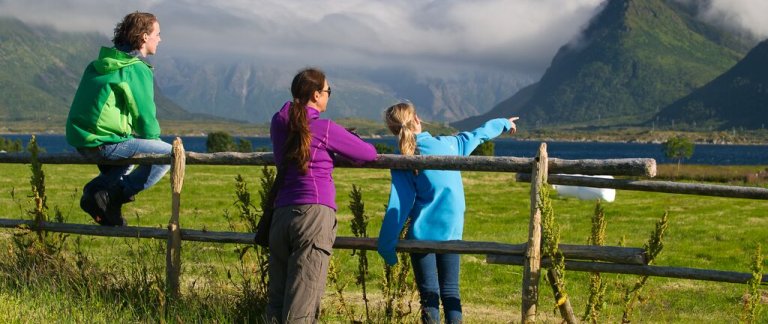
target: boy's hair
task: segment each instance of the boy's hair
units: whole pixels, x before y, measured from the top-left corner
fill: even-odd
[[[131,51],[140,49],[144,42],[143,37],[144,34],[150,34],[153,30],[153,25],[158,19],[151,13],[140,12],[136,11],[127,15],[116,26],[114,30],[114,36],[112,40],[115,47],[121,50]]]

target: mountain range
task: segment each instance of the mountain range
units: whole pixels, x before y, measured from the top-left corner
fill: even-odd
[[[506,71],[468,71],[428,75],[405,68],[361,68],[325,67],[333,93],[332,106],[325,115],[331,118],[360,118],[380,121],[383,108],[402,100],[410,100],[419,108],[421,119],[450,124],[459,129],[469,129],[493,117],[521,116],[520,128],[592,128],[634,126],[684,126],[693,128],[720,129],[733,127],[764,128],[767,83],[768,46],[752,37],[706,23],[697,18],[701,3],[673,0],[607,0],[578,37],[559,49],[548,68],[538,81]],[[83,69],[97,55],[99,46],[110,45],[107,37],[97,33],[66,33],[42,26],[32,26],[13,18],[0,18],[0,122],[33,121],[62,124]],[[155,71],[158,114],[162,120],[233,120],[263,124],[282,103],[291,97],[287,86],[298,68],[272,66],[246,59],[223,59],[211,60],[164,56],[160,54],[151,58]]]
[[[83,71],[89,62],[96,58],[100,46],[110,43],[105,37],[97,33],[67,33],[40,26],[30,26],[17,19],[0,16],[0,121],[7,123],[18,121],[37,121],[44,123],[60,124],[62,129],[73,97]],[[212,117],[198,114],[191,114],[163,95],[162,90],[155,86],[158,115],[161,119],[173,119],[186,120]]]
[[[45,26],[29,25],[12,17],[0,17],[0,121],[33,121],[63,123],[84,67],[96,57],[100,46],[110,46],[108,37],[96,33],[75,33],[61,32]],[[148,59],[155,69],[156,97],[159,119],[173,120],[228,119],[262,124],[267,122],[272,113],[290,97],[289,87],[291,79],[299,68],[268,66],[242,59],[227,61],[162,56],[162,46],[159,54]],[[402,100],[410,100],[418,106],[424,119],[439,122],[453,121],[482,113],[533,80],[503,72],[473,72],[427,76],[408,69],[358,69],[329,67],[325,69],[334,90],[332,106],[325,115],[331,118],[357,117],[380,121],[384,108]]]
[[[592,19],[580,37],[561,47],[547,70],[539,81],[526,87],[485,114],[453,123],[454,127],[462,129],[471,127],[490,117],[519,115],[521,127],[538,128],[546,126],[575,127],[591,127],[625,125],[639,125],[652,119],[667,106],[707,83],[734,66],[756,42],[752,37],[738,35],[721,28],[707,24],[695,18],[698,8],[695,3],[669,0],[608,0],[599,14]]]
[[[334,93],[330,109],[324,114],[330,118],[356,117],[380,121],[385,108],[402,100],[410,100],[417,106],[422,117],[427,120],[441,122],[454,121],[486,112],[491,107],[530,82],[530,78],[522,78],[499,72],[471,72],[438,76],[426,76],[405,68],[391,69],[323,67]],[[265,123],[284,102],[290,99],[289,85],[293,76],[300,67],[290,67],[270,66],[246,60],[231,62],[208,62],[179,58],[158,58],[156,77],[166,95],[190,111],[225,116],[254,123]]]

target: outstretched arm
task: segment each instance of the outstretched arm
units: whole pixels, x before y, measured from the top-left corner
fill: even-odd
[[[516,126],[514,122],[520,117],[513,117],[509,118],[501,118],[493,119],[485,123],[480,127],[474,130],[460,133],[454,137],[457,142],[458,155],[469,156],[475,148],[484,142],[500,135],[504,132],[509,131],[512,133],[516,133]]]

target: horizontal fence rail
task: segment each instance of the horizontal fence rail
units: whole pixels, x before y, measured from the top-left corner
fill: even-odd
[[[600,188],[608,188],[640,191],[685,194],[734,198],[740,198],[768,200],[768,188],[733,186],[690,183],[682,183],[667,181],[612,179],[566,175],[549,174],[547,183],[551,184]],[[531,182],[531,175],[527,173],[517,173],[516,180],[520,182]]]
[[[736,283],[746,283],[752,278],[752,274],[730,271],[726,271],[681,267],[637,265],[595,262],[577,261],[565,260],[565,266],[566,270],[587,272],[596,272],[641,275],[709,281]],[[500,264],[517,265],[522,266],[524,261],[523,257],[511,255],[487,255],[486,262],[493,264]],[[550,267],[552,261],[543,257],[542,262],[542,267]],[[761,285],[768,285],[768,276],[762,276]]]
[[[531,172],[533,158],[471,156],[405,156],[393,154],[380,154],[377,160],[361,166],[342,160],[337,161],[337,166],[341,167],[356,168],[360,167],[380,169],[433,169],[502,172]],[[555,173],[601,175],[616,175],[654,177],[656,173],[656,163],[654,159],[642,158],[629,159],[581,160],[570,160],[549,158],[549,172]],[[186,152],[186,164],[225,165],[274,165],[273,153],[258,152],[250,153],[225,152],[208,153]],[[171,156],[166,154],[144,154],[131,158],[118,161],[107,161],[86,158],[76,153],[65,153],[61,154],[39,154],[38,161],[45,164],[106,164],[115,165],[138,164],[171,164]],[[11,154],[0,154],[0,163],[29,163],[31,158],[30,154],[15,153]]]
[[[96,236],[138,238],[168,239],[169,233],[168,229],[147,227],[108,227],[93,225],[46,222],[39,225],[33,221],[0,219],[0,228],[26,228],[34,230]],[[421,253],[431,252],[444,253],[479,254],[516,255],[524,255],[526,248],[526,244],[510,244],[490,242],[464,241],[433,241],[401,240],[396,248],[398,252]],[[638,265],[646,264],[645,251],[641,248],[633,248],[606,246],[590,246],[561,244],[560,248],[564,256],[568,259],[595,260]],[[185,229],[181,229],[181,240],[188,241],[222,243],[253,244],[254,240],[254,233],[230,232],[217,232]],[[377,250],[376,238],[337,237],[333,248],[365,250]]]

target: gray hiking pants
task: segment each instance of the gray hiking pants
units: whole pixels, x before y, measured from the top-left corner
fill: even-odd
[[[315,323],[319,314],[321,299],[324,293],[329,263],[336,234],[336,223],[335,212],[332,208],[318,204],[308,204],[282,207],[275,210],[270,230],[269,285],[267,315],[271,322],[284,323]]]

